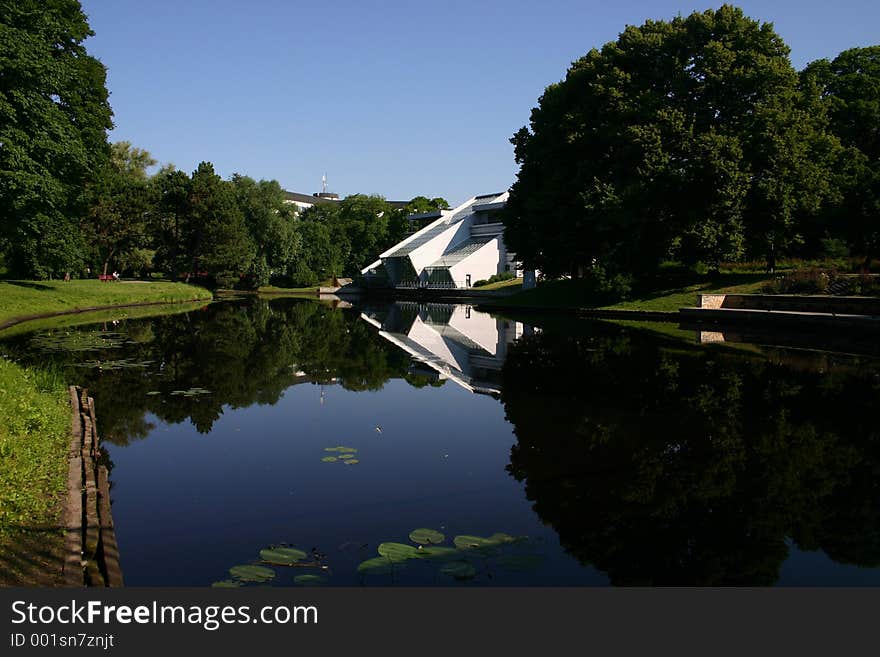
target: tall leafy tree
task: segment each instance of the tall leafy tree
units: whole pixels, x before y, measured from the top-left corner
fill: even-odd
[[[236,202],[234,189],[231,182],[222,180],[215,172],[212,164],[203,161],[192,174],[187,199],[187,245],[193,273],[205,272],[209,274],[216,284],[222,287],[233,287],[246,274],[253,260],[256,249],[245,224],[244,217]]]
[[[301,236],[301,252],[294,265],[291,278],[295,285],[309,286],[319,282],[342,274],[351,246],[339,216],[339,206],[335,204],[318,204],[304,210],[298,223],[298,230]]]
[[[84,248],[77,224],[84,211],[83,185],[98,171],[109,156],[105,133],[112,125],[104,65],[88,54],[82,42],[93,33],[77,0],[0,0],[0,246],[5,250],[9,268],[18,275],[45,278],[81,266]]]
[[[243,215],[248,232],[256,248],[255,256],[249,269],[249,281],[252,287],[258,287],[268,283],[272,275],[283,276],[289,275],[300,244],[300,238],[296,231],[294,207],[284,202],[284,191],[277,181],[262,180],[258,182],[251,178],[235,174],[232,179],[237,203]]]
[[[356,276],[364,266],[374,261],[380,252],[399,241],[393,229],[394,219],[398,214],[386,200],[379,196],[358,194],[347,197],[339,203],[316,205],[305,210],[302,214],[303,261],[297,265],[297,283],[304,285],[337,275]],[[320,228],[309,224],[321,224]]]
[[[388,247],[392,246],[402,240],[406,235],[410,228],[408,218],[409,215],[422,213],[426,213],[449,208],[449,203],[443,197],[437,197],[430,199],[424,196],[417,196],[410,200],[405,207],[393,211],[389,221]]]
[[[375,259],[389,245],[389,229],[393,208],[380,196],[372,196],[357,194],[345,198],[340,204],[338,218],[351,246],[343,267],[343,273],[348,276],[355,276],[364,267]]]
[[[150,229],[153,244],[156,250],[155,263],[157,267],[170,273],[175,281],[181,272],[189,271],[189,259],[187,254],[188,216],[188,200],[191,181],[188,175],[184,172],[177,170],[172,166],[166,166],[150,181],[154,188],[156,207],[151,216]]]
[[[154,196],[155,187],[148,178],[147,169],[156,164],[156,160],[145,150],[135,148],[127,141],[112,144],[109,158],[88,189],[88,209],[82,231],[94,252],[105,276],[112,260],[129,255],[133,251],[148,246],[148,219],[156,204]]]
[[[836,171],[836,179],[842,192],[828,219],[832,231],[845,237],[854,251],[865,256],[864,267],[868,268],[873,257],[880,253],[880,46],[847,49],[831,61],[823,59],[809,64],[802,73],[802,80],[807,89],[816,89],[827,111],[831,130],[848,150]]]
[[[797,217],[815,211],[828,193],[827,168],[837,144],[799,94],[798,77],[788,58],[789,49],[769,24],[748,19],[741,10],[727,5],[715,10],[627,27],[616,41],[591,51],[572,65],[563,81],[549,86],[531,113],[530,128],[523,128],[511,139],[520,168],[504,218],[508,243],[526,265],[551,274],[578,274],[585,271],[620,271],[638,275],[652,270],[665,258],[674,257],[690,263],[700,260],[712,265],[748,254],[764,256],[772,268],[777,256],[799,241]]]

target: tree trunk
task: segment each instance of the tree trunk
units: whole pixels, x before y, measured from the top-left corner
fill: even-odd
[[[109,266],[109,261],[113,256],[115,252],[115,248],[108,253],[103,265],[103,275],[106,276],[107,274],[107,270]]]

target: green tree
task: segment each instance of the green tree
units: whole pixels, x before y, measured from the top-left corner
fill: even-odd
[[[443,197],[437,197],[430,199],[424,196],[417,196],[410,200],[404,208],[405,214],[426,213],[444,209],[449,209],[449,204]]]
[[[236,202],[235,193],[232,183],[221,179],[215,172],[212,164],[203,161],[192,174],[187,201],[187,246],[193,273],[206,271],[218,286],[225,287],[236,285],[251,266],[256,250],[245,224],[243,215]]]
[[[814,212],[830,192],[827,173],[837,141],[823,132],[822,120],[802,98],[787,46],[768,24],[748,19],[742,11],[727,5],[715,10],[627,27],[617,40],[593,50],[572,65],[563,81],[549,86],[531,113],[530,128],[523,128],[511,139],[520,168],[505,214],[506,240],[523,263],[551,275],[617,271],[639,275],[653,271],[663,259],[673,257],[690,264],[701,260],[712,266],[747,254],[764,256],[772,268],[778,255],[799,241],[798,220],[803,213]]]
[[[339,224],[328,220],[328,216],[334,216],[336,208],[320,210],[316,209],[324,206],[314,206],[302,212],[302,218],[297,227],[301,238],[301,249],[299,257],[295,261],[291,276],[292,284],[300,286],[310,286],[341,274],[349,249],[347,238],[339,229]]]
[[[831,130],[848,150],[842,158],[835,177],[841,192],[838,202],[829,213],[828,222],[833,231],[846,238],[854,251],[864,255],[864,268],[868,270],[872,258],[880,252],[880,126],[880,45],[864,48],[853,48],[840,53],[833,61],[819,60],[808,65],[801,75],[804,86],[818,93],[827,110]]]
[[[291,205],[284,202],[284,191],[277,181],[262,180],[258,182],[248,177],[235,174],[232,179],[236,199],[251,238],[256,248],[256,253],[248,273],[248,281],[253,288],[268,284],[272,275],[285,277],[290,275],[300,244],[300,238],[296,231],[295,220],[295,210]]]
[[[430,199],[424,196],[417,196],[410,200],[405,207],[392,212],[389,222],[388,247],[392,246],[402,240],[410,229],[407,217],[413,214],[427,213],[450,208],[448,203],[443,197],[437,197]]]
[[[338,221],[341,222],[341,228],[348,240],[350,248],[343,266],[343,274],[347,276],[356,276],[362,268],[374,261],[380,252],[389,246],[389,226],[393,208],[380,196],[372,196],[357,194],[347,197],[339,203]]]
[[[147,176],[147,169],[157,163],[147,151],[132,147],[130,143],[125,141],[112,144],[110,157],[88,188],[88,209],[83,228],[83,233],[95,254],[105,276],[111,261],[122,259],[131,261],[133,250],[143,250],[148,244],[148,217],[155,208],[154,187]]]
[[[82,42],[93,33],[77,0],[1,0],[0,5],[0,181],[0,248],[6,253],[9,269],[20,276],[46,278],[82,266],[83,242],[77,225],[84,212],[83,184],[99,171],[109,155],[105,133],[112,125],[104,65],[87,54]]]
[[[188,231],[188,199],[191,180],[185,172],[177,170],[172,166],[166,166],[150,182],[155,187],[156,208],[151,217],[150,231],[156,252],[154,262],[158,268],[171,274],[172,278],[176,280],[181,272],[189,271],[189,261],[186,242]]]

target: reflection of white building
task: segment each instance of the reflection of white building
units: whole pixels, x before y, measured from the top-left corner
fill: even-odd
[[[494,317],[464,305],[398,302],[380,311],[365,311],[360,317],[378,328],[380,335],[408,353],[422,366],[414,369],[419,373],[430,372],[439,379],[450,379],[470,391],[493,394],[500,393],[500,371],[506,357],[508,345],[523,334],[530,332],[531,328],[521,323]]]
[[[380,255],[379,259],[361,271],[368,279],[385,280],[392,288],[470,288],[475,282],[506,271],[517,272],[513,254],[509,253],[503,238],[504,228],[498,213],[505,205],[509,194],[506,192],[473,197],[453,210],[442,210],[432,213],[410,216],[410,224],[418,229],[403,240]]]

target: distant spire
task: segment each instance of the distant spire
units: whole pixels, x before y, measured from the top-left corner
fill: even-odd
[[[325,172],[322,177],[322,193],[326,193],[327,191],[327,176]]]

